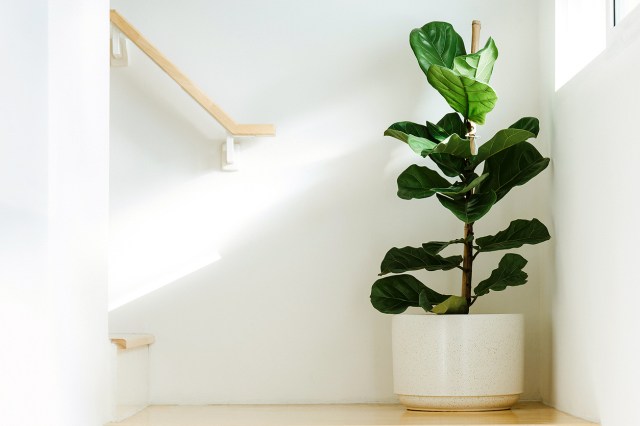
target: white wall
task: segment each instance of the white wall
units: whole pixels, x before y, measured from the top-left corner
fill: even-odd
[[[450,20],[468,42],[472,18],[483,21],[483,41],[490,35],[496,39],[501,55],[492,79],[500,100],[480,134],[486,139],[522,116],[539,114],[538,27],[536,2],[488,1],[423,2],[419,1],[240,1],[129,2],[113,0],[112,4],[238,122],[276,123],[278,136],[243,141],[241,172],[220,173],[218,149],[225,136],[220,127],[134,47],[130,47],[131,67],[112,70],[111,173],[111,272],[120,284],[135,276],[137,286],[159,286],[182,274],[186,276],[110,313],[112,330],[155,333],[157,342],[152,346],[151,388],[153,403],[392,401],[389,318],[373,310],[367,298],[383,255],[390,248],[461,235],[461,225],[434,200],[408,202],[396,198],[395,177],[416,159],[404,145],[381,135],[389,124],[403,120],[437,120],[449,109],[439,95],[428,86],[408,45],[409,30],[432,20]],[[539,357],[547,349],[540,346],[540,287],[545,275],[546,246],[523,250],[529,262],[530,284],[479,300],[476,312],[525,312],[527,321],[527,371],[525,399],[539,399]],[[547,191],[543,180],[515,190],[477,228],[477,235],[495,233],[517,217],[547,219]],[[454,273],[431,273],[425,281],[442,290],[458,291],[460,277]],[[487,276],[500,259],[497,255],[478,260],[477,277]],[[140,289],[113,284],[112,301]],[[541,139],[550,136],[544,122]],[[204,260],[188,267],[191,258]],[[208,264],[217,252],[221,260]]]
[[[563,410],[595,420],[600,419],[603,426],[621,426],[640,424],[640,414],[636,408],[640,397],[640,369],[637,362],[640,351],[638,325],[635,302],[640,296],[637,274],[634,269],[637,259],[636,241],[640,238],[640,230],[634,225],[640,214],[635,188],[640,150],[636,126],[639,111],[635,83],[640,62],[640,11],[636,10],[611,33],[607,49],[557,92],[553,96],[554,136],[553,140],[554,190],[553,200],[556,237],[557,286],[552,294],[553,348],[553,387],[550,401]]]
[[[48,303],[51,291],[46,278],[47,250],[47,135],[48,129],[47,78],[47,1],[22,2],[1,16],[1,54],[14,59],[8,62],[1,81],[3,95],[0,118],[0,190],[1,210],[0,227],[3,237],[0,241],[0,283],[0,321],[3,338],[8,342],[0,353],[0,411],[6,424],[45,424],[46,415],[52,413],[54,401],[46,397],[53,391],[54,379],[50,374],[55,360],[41,357],[42,352],[34,348],[34,336],[38,336],[38,347],[53,347],[54,331],[48,325],[53,309]],[[33,411],[31,404],[36,401],[42,405],[42,410]],[[22,44],[13,43],[16,33],[24,37]]]
[[[3,8],[0,40],[3,59],[2,100],[0,119],[0,253],[0,326],[3,343],[0,360],[0,423],[8,425],[102,425],[108,418],[108,361],[106,271],[108,207],[108,58],[105,54],[108,26],[108,8],[106,2],[85,2],[73,0],[50,2],[40,1],[14,2]]]

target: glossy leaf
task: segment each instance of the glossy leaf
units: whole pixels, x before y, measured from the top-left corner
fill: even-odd
[[[449,154],[457,157],[464,158],[469,158],[472,156],[470,148],[470,140],[461,138],[456,134],[452,134],[449,139],[445,141],[438,144],[429,154],[434,153],[440,153]]]
[[[437,197],[443,206],[450,210],[454,215],[464,222],[467,223],[475,222],[486,214],[492,207],[496,200],[496,195],[492,192],[487,193],[473,194],[469,200],[463,199],[453,199],[437,193]]]
[[[469,314],[469,307],[465,298],[463,297],[452,295],[447,298],[446,300],[432,307],[430,311],[436,314]]]
[[[427,121],[427,131],[429,134],[429,139],[433,141],[442,142],[454,134],[459,136],[463,140],[466,133],[466,127],[459,114],[455,112],[446,114],[436,125]]]
[[[385,136],[390,136],[400,140],[406,143],[409,135],[412,135],[425,138],[428,138],[429,134],[426,126],[419,124],[407,121],[393,123],[384,133]]]
[[[446,134],[448,138],[442,139],[440,143],[434,147],[429,147],[421,152],[423,156],[429,156],[443,172],[447,176],[454,177],[458,176],[464,172],[467,167],[467,163],[464,159],[472,157],[469,140],[459,136],[459,133],[464,132],[464,124],[457,113],[451,113],[446,115],[440,120],[437,126],[427,121],[427,127],[430,133],[439,139]]]
[[[381,270],[380,275],[384,275],[390,273],[400,273],[417,270],[426,270],[430,271],[441,270],[449,270],[458,266],[462,261],[462,256],[456,256],[445,257],[425,251],[422,247],[417,248],[409,247],[398,248],[394,247],[387,252],[381,264]]]
[[[478,186],[477,192],[487,192],[492,191],[496,193],[497,201],[504,197],[513,187],[524,184],[534,177],[546,168],[549,163],[549,159],[542,156],[534,146],[527,142],[522,142],[493,156],[486,161],[484,165],[483,174],[488,173],[489,177]]]
[[[419,295],[419,303],[418,303],[421,308],[427,312],[430,312],[433,307],[433,303],[429,301],[428,294],[426,290],[422,290]]]
[[[431,137],[426,126],[411,122],[405,121],[392,124],[384,133],[384,135],[393,137],[408,144],[417,154],[421,154],[425,150],[430,151],[437,145],[437,141],[429,140]]]
[[[429,302],[433,304],[437,304],[441,303],[449,297],[449,295],[444,295],[435,291],[430,288],[426,286],[425,287],[421,292],[429,301]]]
[[[467,164],[464,158],[455,156],[450,154],[440,153],[434,153],[430,151],[425,151],[429,157],[438,167],[446,176],[452,177],[456,177],[460,175],[466,170]]]
[[[519,120],[510,126],[509,128],[520,129],[528,131],[532,133],[537,137],[539,130],[539,120],[534,117],[524,117]]]
[[[495,136],[482,145],[478,148],[478,153],[474,160],[474,164],[477,165],[494,155],[517,144],[525,141],[530,138],[535,136],[534,134],[528,131],[514,128],[499,130]]]
[[[463,238],[458,239],[447,241],[448,242],[435,241],[422,244],[422,248],[426,251],[433,254],[437,254],[450,245],[455,244],[463,243],[468,240],[466,240]]]
[[[436,65],[448,68],[452,68],[455,57],[466,54],[463,40],[455,30],[451,24],[443,22],[430,22],[422,27],[412,30],[410,36],[410,44],[422,70],[426,74],[432,65]]]
[[[508,286],[516,286],[526,284],[528,275],[522,270],[528,261],[518,254],[509,253],[504,255],[499,264],[498,268],[492,271],[490,277],[480,282],[473,291],[478,297],[488,293],[490,291],[502,291]]]
[[[454,64],[453,69],[462,75],[488,84],[493,70],[494,64],[498,57],[498,50],[492,38],[489,38],[486,44],[482,49],[475,53],[466,55],[459,56],[454,59]]]
[[[403,199],[426,198],[435,194],[434,188],[450,187],[451,183],[434,171],[425,166],[411,165],[403,172],[399,176],[397,180],[398,188],[398,196]]]
[[[433,303],[440,303],[448,297],[440,294],[435,291],[430,289],[414,277],[410,275],[403,274],[391,276],[379,279],[372,286],[370,298],[371,302],[375,309],[381,312],[391,314],[398,314],[403,312],[410,306],[416,307],[420,306],[419,302],[420,294],[424,292]]]
[[[508,228],[494,235],[478,238],[475,243],[479,246],[478,251],[482,252],[486,252],[516,248],[520,247],[525,244],[537,244],[548,240],[551,238],[546,226],[537,219],[525,220],[520,219],[512,221]]]
[[[446,114],[446,115],[436,124],[446,131],[449,135],[453,134],[457,134],[460,138],[464,138],[467,132],[466,126],[458,113],[454,112]]]
[[[440,142],[448,138],[450,134],[443,128],[436,124],[427,121],[427,128],[429,133],[433,140]]]
[[[434,149],[437,145],[437,143],[427,139],[410,135],[409,134],[407,143],[411,148],[414,152],[424,157]]]
[[[463,195],[475,188],[483,182],[488,176],[488,173],[480,176],[473,179],[472,181],[465,185],[459,182],[447,188],[433,188],[434,191],[448,196]]]
[[[484,83],[458,74],[452,70],[439,66],[434,65],[430,67],[427,73],[427,80],[445,99],[450,106],[456,111],[462,114],[465,118],[478,124],[484,124],[486,114],[490,112],[494,107],[497,100],[497,96],[491,87]]]
[[[398,314],[404,312],[409,306],[419,306],[419,294],[427,287],[414,277],[410,275],[396,275],[379,279],[372,285],[370,297],[371,302],[374,308],[383,313],[394,314]]]

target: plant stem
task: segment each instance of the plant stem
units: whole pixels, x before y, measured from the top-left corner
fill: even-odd
[[[474,240],[473,222],[469,223],[465,223],[464,230],[464,238],[465,240],[463,253],[462,282],[462,296],[466,299],[468,307],[472,305],[471,295],[473,263],[475,257],[473,251],[473,238]],[[470,149],[472,155],[476,155],[475,138],[476,127],[474,123],[468,120],[465,120],[465,124],[468,131],[467,135],[469,139]],[[472,188],[465,196],[466,201],[470,202],[474,191]],[[465,181],[472,179],[471,176],[465,176]]]
[[[471,223],[466,223],[464,227],[464,235],[465,241],[468,237],[470,241],[464,243],[462,275],[462,295],[467,301],[467,305],[471,306],[471,290],[472,280],[473,258],[473,222]]]

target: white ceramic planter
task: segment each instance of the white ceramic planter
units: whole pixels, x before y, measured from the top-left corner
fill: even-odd
[[[408,409],[428,411],[480,411],[508,409],[516,403],[523,390],[524,346],[524,320],[521,314],[455,315],[404,314],[394,316],[392,322],[394,389],[400,400]]]

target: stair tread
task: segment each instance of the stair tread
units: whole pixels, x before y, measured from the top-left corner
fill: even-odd
[[[110,333],[109,337],[110,337],[111,342],[117,345],[119,349],[130,349],[143,346],[147,346],[155,342],[155,338],[152,334],[134,333]]]

